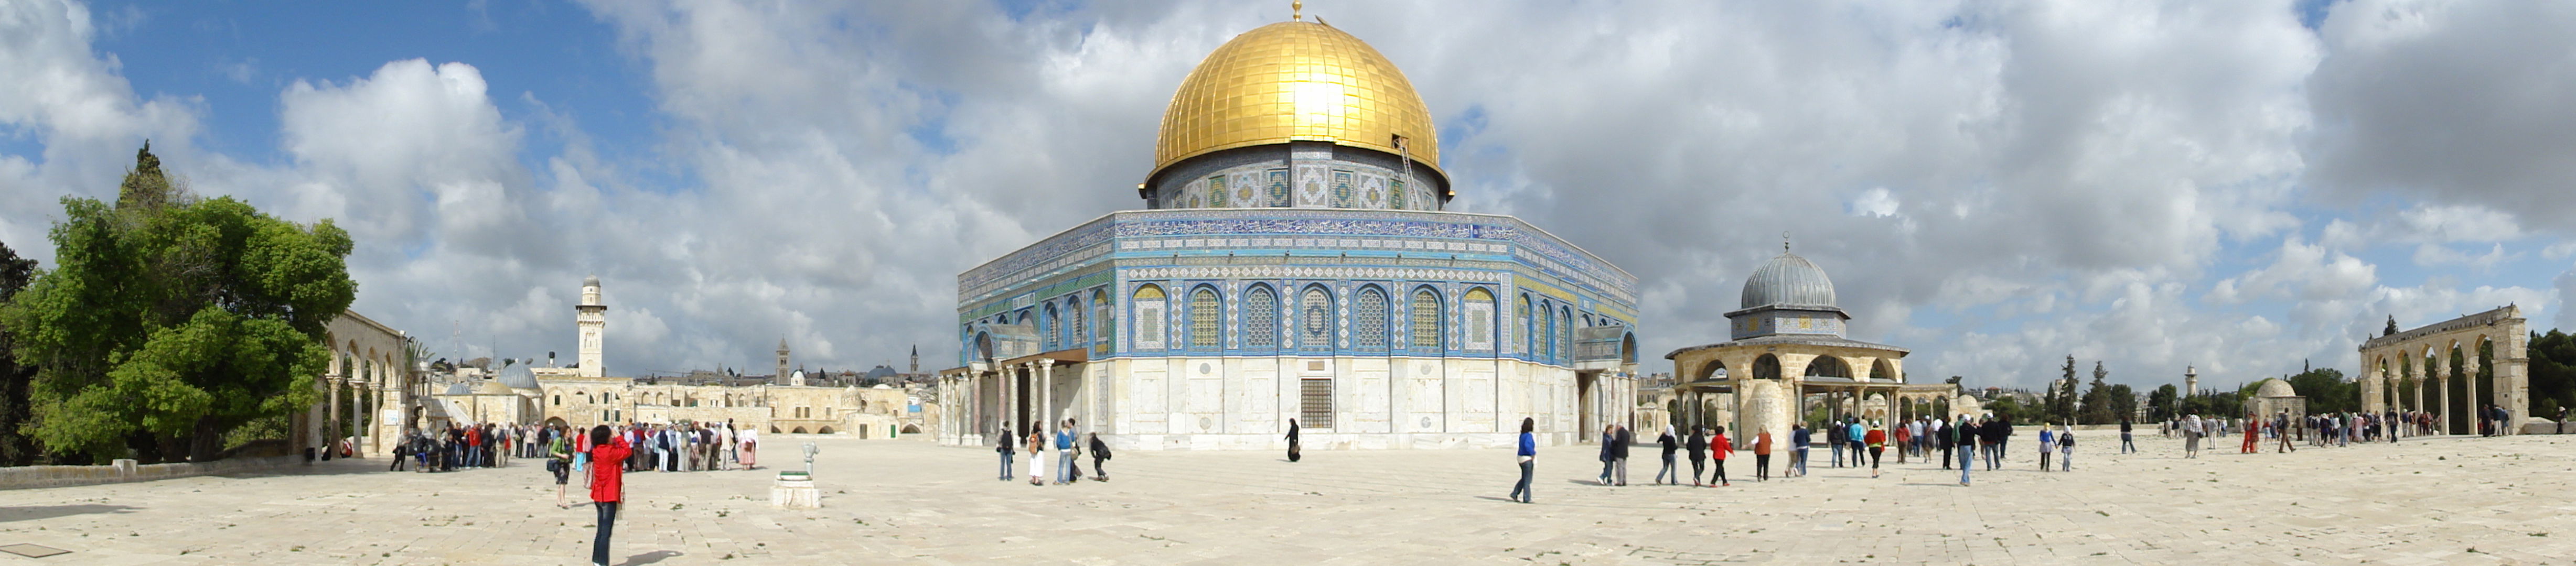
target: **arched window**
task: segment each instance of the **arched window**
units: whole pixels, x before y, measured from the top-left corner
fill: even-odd
[[[1388,349],[1389,305],[1387,297],[1383,290],[1373,285],[1362,288],[1357,296],[1352,321],[1352,327],[1355,348],[1364,352],[1383,353]]]
[[[1520,353],[1525,357],[1536,359],[1536,341],[1532,338],[1535,334],[1530,298],[1526,295],[1522,295],[1519,299],[1516,306],[1516,328],[1520,330],[1519,336],[1523,341]]]
[[[1110,352],[1110,344],[1118,333],[1118,320],[1110,316],[1110,294],[1102,291],[1092,291],[1092,318],[1100,322],[1100,327],[1092,330],[1092,350],[1099,352]]]
[[[1809,363],[1805,369],[1804,375],[1810,377],[1829,377],[1850,378],[1854,377],[1852,370],[1846,362],[1834,356],[1824,355],[1816,358]],[[1775,368],[1774,377],[1778,374]]]
[[[1147,284],[1139,287],[1134,293],[1132,301],[1134,312],[1134,348],[1141,350],[1162,350],[1165,346],[1166,295],[1158,286]]]
[[[1299,345],[1302,351],[1317,352],[1330,352],[1333,348],[1334,327],[1330,295],[1320,286],[1308,287],[1302,294],[1299,306]]]
[[[1572,350],[1571,331],[1575,321],[1569,308],[1565,307],[1559,307],[1558,319],[1561,323],[1557,326],[1556,345],[1552,348],[1562,356],[1558,358],[1559,365],[1563,365],[1573,354]]]
[[[1492,352],[1495,348],[1495,302],[1493,294],[1482,287],[1470,289],[1464,296],[1463,306],[1466,322],[1466,349],[1475,351]]]
[[[1221,304],[1214,290],[1202,287],[1192,293],[1189,304],[1190,335],[1189,348],[1196,351],[1213,351],[1222,348],[1220,338]]]
[[[1044,316],[1041,320],[1041,327],[1035,330],[1040,334],[1042,342],[1040,351],[1052,351],[1057,349],[1058,340],[1056,334],[1061,326],[1059,313],[1055,305],[1050,302],[1045,307]]]
[[[1272,351],[1280,346],[1277,321],[1279,308],[1277,296],[1268,286],[1256,285],[1247,292],[1241,317],[1243,321],[1243,349],[1254,351]]]
[[[1753,379],[1779,379],[1781,375],[1781,366],[1775,355],[1765,353],[1757,358],[1753,365]]]
[[[1407,349],[1414,352],[1437,353],[1441,350],[1441,305],[1438,296],[1429,288],[1421,288],[1413,294],[1409,310],[1409,332]]]
[[[1088,343],[1085,339],[1085,325],[1086,319],[1081,301],[1078,297],[1065,302],[1065,314],[1067,318],[1063,338],[1060,342],[1060,348],[1067,349],[1087,347]]]
[[[1548,301],[1543,301],[1538,305],[1541,319],[1536,339],[1541,344],[1539,360],[1552,364],[1556,363],[1557,349],[1557,341],[1553,339],[1559,325],[1553,306]]]

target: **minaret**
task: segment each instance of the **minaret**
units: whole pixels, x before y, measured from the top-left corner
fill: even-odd
[[[601,281],[594,275],[586,278],[582,288],[582,301],[577,307],[577,324],[579,336],[578,374],[585,377],[604,377],[603,339],[605,323],[605,306],[601,300]]]
[[[773,378],[773,383],[782,382],[790,376],[788,366],[790,355],[790,350],[783,336],[777,350],[777,368]]]
[[[2185,377],[2185,387],[2184,396],[2194,395],[2198,393],[2196,368],[2192,366],[2187,366]]]

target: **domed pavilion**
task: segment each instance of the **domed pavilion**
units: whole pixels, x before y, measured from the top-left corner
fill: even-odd
[[[1757,433],[1767,430],[1783,442],[1791,427],[1821,404],[1832,419],[1853,416],[1882,421],[1934,414],[1935,403],[1956,407],[1957,387],[1948,383],[1908,384],[1902,368],[1908,349],[1845,338],[1849,314],[1838,306],[1834,284],[1823,270],[1807,259],[1789,252],[1784,243],[1783,252],[1764,263],[1747,278],[1741,290],[1739,308],[1724,315],[1730,320],[1730,341],[1678,349],[1664,356],[1674,362],[1672,421],[1681,426],[1727,426],[1729,437],[1748,447]]]
[[[1445,211],[1454,193],[1443,166],[1433,115],[1394,62],[1358,38],[1321,22],[1298,19],[1250,29],[1219,47],[1181,81],[1162,118],[1153,161],[1135,188],[1142,207],[1095,218],[959,274],[956,332],[960,367],[940,372],[938,396],[947,408],[939,440],[951,445],[988,445],[1002,426],[1016,433],[1070,418],[1119,449],[1274,449],[1294,418],[1308,449],[1508,446],[1524,417],[1535,418],[1542,444],[1578,443],[1607,422],[1629,422],[1635,406],[1636,279],[1600,258],[1515,217]]]

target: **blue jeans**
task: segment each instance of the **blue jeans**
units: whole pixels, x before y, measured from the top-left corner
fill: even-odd
[[[1518,482],[1508,498],[1527,503],[1532,492],[1533,461],[1522,461],[1518,463],[1520,471],[1520,477]]]
[[[610,542],[619,502],[595,502],[597,513],[597,527],[592,558],[593,563],[602,565],[609,564],[609,555],[608,546]]]
[[[1794,465],[1796,470],[1797,475],[1803,476],[1808,473],[1807,463],[1808,461],[1809,447],[1801,446],[1794,449],[1795,459]]]
[[[1057,470],[1057,483],[1071,483],[1075,480],[1074,471],[1075,457],[1074,452],[1068,449],[1059,449],[1059,464]]]
[[[1013,478],[1013,453],[1003,452],[1000,455],[999,479],[1007,481]]]
[[[1837,468],[1842,467],[1843,453],[1838,445],[1829,447],[1829,451],[1831,452],[1832,466]]]
[[[1976,450],[1970,449],[1958,450],[1958,462],[1961,473],[1961,483],[1964,485],[1970,483],[1970,472],[1973,467],[1973,461],[1976,457]]]

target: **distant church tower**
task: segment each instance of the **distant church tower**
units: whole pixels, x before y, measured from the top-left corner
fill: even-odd
[[[605,306],[601,301],[601,282],[594,274],[586,278],[583,284],[581,303],[576,306],[579,338],[578,374],[585,377],[604,377],[603,339],[605,323]]]
[[[910,366],[907,373],[916,374],[920,374],[918,349],[917,344],[911,347]]]
[[[786,379],[790,376],[788,366],[790,355],[790,350],[783,336],[777,350],[777,368],[773,378],[773,382]],[[792,385],[802,385],[800,382]]]

